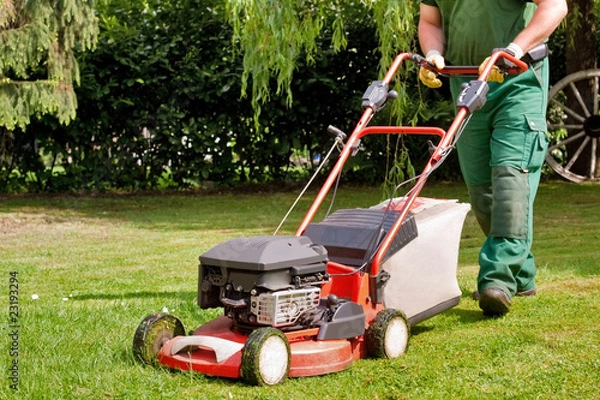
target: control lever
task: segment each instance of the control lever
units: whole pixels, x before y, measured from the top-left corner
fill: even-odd
[[[327,129],[327,130],[331,135],[329,136],[331,136],[342,141],[346,140],[347,136],[347,134],[343,132],[343,131],[336,127],[331,125],[329,125]]]
[[[329,125],[327,129],[331,136],[338,140],[342,142],[347,139],[347,134],[338,128],[331,125]],[[351,155],[354,156],[358,153],[360,144],[360,140],[358,140],[352,147],[353,151],[352,151]]]

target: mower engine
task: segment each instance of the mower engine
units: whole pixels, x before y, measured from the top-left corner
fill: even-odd
[[[224,313],[233,320],[236,329],[246,333],[263,326],[271,326],[286,331],[306,328],[314,324],[315,319],[318,320],[321,286],[329,280],[326,273],[327,259],[327,251],[323,246],[315,244],[306,236],[258,236],[232,239],[213,248],[200,256],[198,299],[198,304],[201,308],[224,307]]]

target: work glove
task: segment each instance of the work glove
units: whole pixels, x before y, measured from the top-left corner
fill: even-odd
[[[513,56],[518,59],[522,58],[524,53],[520,46],[514,43],[510,43],[506,48],[493,50],[495,51],[492,52],[503,51]],[[492,69],[488,78],[488,82],[494,82],[503,83],[504,79],[504,74],[497,65],[492,68]],[[479,73],[481,73],[485,67],[491,56],[485,59],[479,68]]]
[[[438,88],[442,86],[442,83],[438,76],[437,72],[431,70],[425,67],[420,67],[419,76],[422,83],[428,87],[433,88]],[[438,69],[443,69],[445,66],[445,62],[444,57],[436,50],[432,50],[427,53],[426,58],[427,62],[433,65]]]

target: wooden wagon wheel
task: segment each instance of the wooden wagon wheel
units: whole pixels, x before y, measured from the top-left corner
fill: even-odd
[[[581,182],[600,181],[600,151],[599,147],[600,133],[599,96],[600,68],[576,72],[567,76],[555,84],[549,91],[549,98],[547,119],[549,132],[552,139],[546,157],[547,164],[562,177],[574,182]]]

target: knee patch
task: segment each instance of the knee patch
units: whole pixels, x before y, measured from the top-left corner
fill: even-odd
[[[492,168],[492,182],[493,194],[492,213],[490,235],[497,237],[502,237],[518,239],[527,239],[529,227],[528,224],[530,190],[529,186],[528,173],[522,171],[515,168],[498,166]]]

